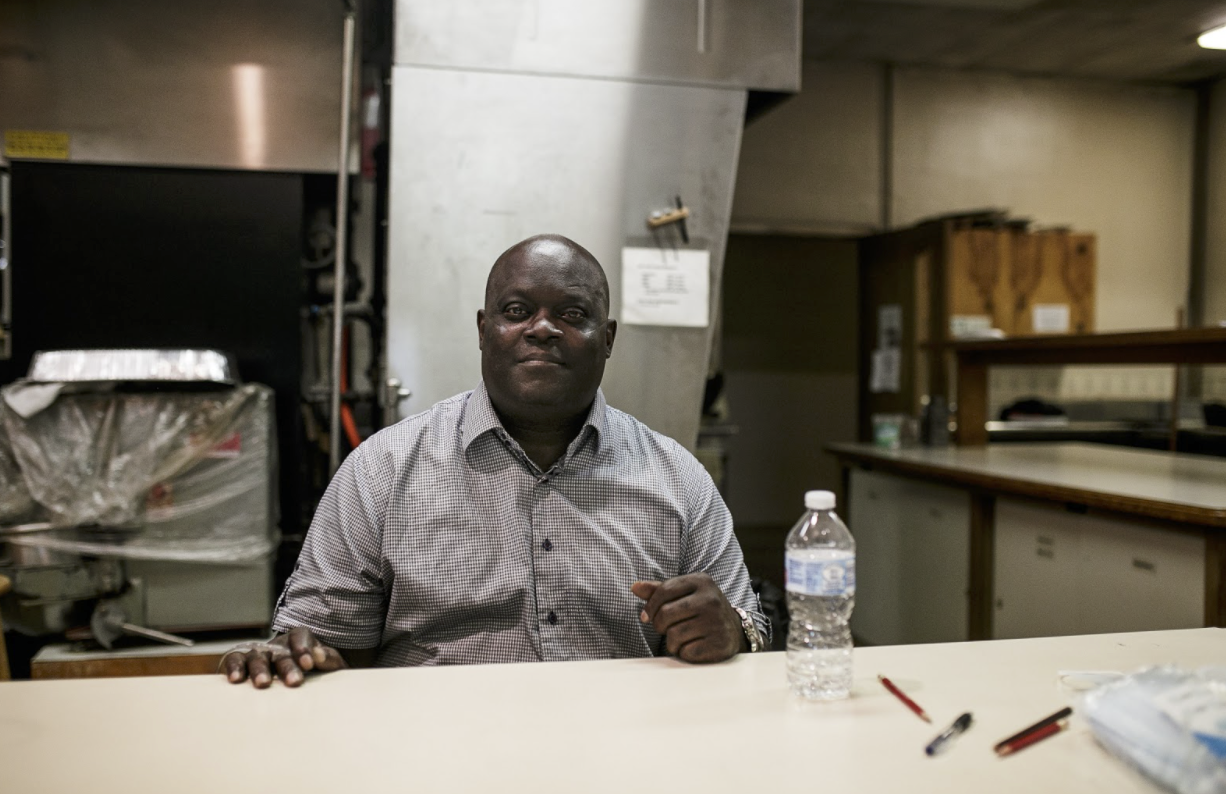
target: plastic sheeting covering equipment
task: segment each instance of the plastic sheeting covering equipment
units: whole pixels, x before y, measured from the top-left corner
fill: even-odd
[[[0,418],[10,446],[6,451],[0,438],[0,521],[19,512],[21,486],[13,480],[12,459],[37,517],[52,524],[53,530],[9,536],[8,543],[102,556],[194,562],[240,563],[257,560],[272,552],[275,541],[275,452],[271,389],[256,383],[210,392],[61,392],[48,406],[30,416],[13,408],[9,392],[23,385],[15,384],[0,391]]]
[[[4,423],[0,420],[0,524],[14,523],[27,517],[34,508],[34,504],[11,449]]]

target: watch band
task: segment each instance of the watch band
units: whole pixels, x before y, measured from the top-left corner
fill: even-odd
[[[733,607],[740,618],[742,629],[749,645],[749,652],[753,653],[761,651],[765,649],[765,645],[761,633],[756,624],[748,613],[743,609],[739,607]]]

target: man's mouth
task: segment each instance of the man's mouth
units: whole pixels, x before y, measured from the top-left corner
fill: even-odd
[[[519,363],[531,366],[564,366],[564,362],[556,357],[538,355],[534,356],[530,356],[520,359]]]

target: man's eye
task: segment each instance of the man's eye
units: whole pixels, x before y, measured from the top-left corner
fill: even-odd
[[[521,318],[527,316],[528,312],[524,307],[515,305],[504,308],[504,314],[509,317],[514,318]]]
[[[573,321],[579,321],[584,319],[587,315],[582,310],[576,309],[569,309],[563,312],[563,317],[568,320]]]

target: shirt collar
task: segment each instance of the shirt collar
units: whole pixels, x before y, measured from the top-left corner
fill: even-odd
[[[483,379],[470,394],[462,423],[461,434],[462,448],[466,451],[477,438],[490,431],[499,431],[506,433],[490,401]],[[607,404],[602,391],[599,387],[584,424],[584,429],[591,427],[594,432],[596,449],[598,450],[606,427],[606,412]],[[581,428],[580,435],[584,434]]]

